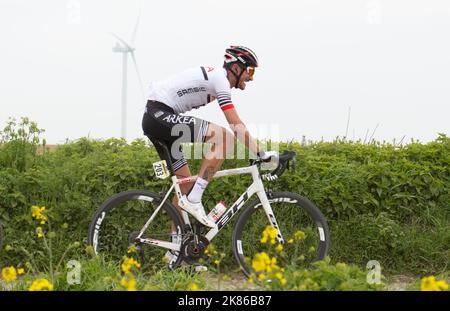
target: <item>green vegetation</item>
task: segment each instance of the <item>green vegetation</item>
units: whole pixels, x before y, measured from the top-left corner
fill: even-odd
[[[406,145],[396,146],[392,144],[375,142],[368,144],[338,140],[331,142],[311,142],[303,145],[280,143],[280,150],[289,149],[297,152],[297,171],[285,173],[279,180],[265,185],[272,190],[288,190],[307,197],[320,208],[329,222],[332,239],[331,262],[345,262],[364,269],[369,260],[378,260],[385,274],[411,274],[419,276],[444,273],[449,270],[450,248],[450,139],[441,133],[435,141],[425,144],[414,141]],[[18,123],[12,119],[0,133],[0,222],[4,224],[4,239],[0,253],[0,267],[24,267],[27,273],[34,275],[44,274],[53,279],[57,289],[69,289],[58,283],[64,277],[65,261],[72,259],[80,260],[87,269],[98,270],[103,274],[77,289],[118,289],[117,282],[102,283],[112,269],[116,275],[120,263],[98,263],[90,261],[85,254],[88,226],[97,207],[112,194],[129,189],[147,189],[156,192],[166,192],[171,182],[154,178],[152,163],[159,160],[156,151],[145,140],[137,140],[129,144],[119,138],[98,141],[82,138],[74,142],[68,142],[49,152],[40,137],[43,131],[34,123],[25,118]],[[250,178],[230,177],[210,184],[204,196],[206,206],[211,209],[220,199],[231,203],[249,186]],[[146,276],[144,271],[137,275],[138,288],[157,289],[182,288],[176,274],[163,271]],[[226,272],[237,271],[237,266],[232,257],[230,238],[232,223],[214,241],[226,255],[221,261],[221,269]],[[42,225],[47,245],[37,235],[36,228],[41,224],[31,216],[31,206],[45,206],[46,223]],[[249,160],[226,160],[224,169],[247,165]],[[315,279],[315,275],[303,274],[286,267],[293,279]],[[201,160],[190,160],[191,171],[197,172]],[[203,281],[185,278],[202,287]],[[37,152],[39,146],[44,152]]]

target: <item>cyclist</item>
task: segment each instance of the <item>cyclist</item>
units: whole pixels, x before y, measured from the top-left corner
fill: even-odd
[[[225,50],[223,68],[203,66],[188,69],[165,80],[151,83],[148,93],[148,99],[142,123],[144,133],[153,143],[160,157],[172,164],[175,175],[179,178],[191,176],[187,162],[182,153],[180,143],[195,142],[212,143],[212,147],[204,159],[195,182],[181,184],[182,198],[179,203],[175,195],[173,202],[176,207],[181,208],[192,215],[205,226],[215,227],[214,221],[208,218],[201,201],[202,195],[208,184],[223,162],[226,154],[234,147],[234,136],[243,140],[244,145],[261,159],[267,161],[278,156],[274,151],[265,152],[260,149],[256,141],[250,134],[238,114],[231,100],[231,88],[245,90],[247,82],[252,81],[258,63],[258,59],[254,52],[245,46],[231,46]],[[216,99],[233,131],[233,133],[220,126],[198,118],[183,115],[183,113],[202,106],[214,101]],[[167,147],[170,152],[170,159],[165,158],[163,146]]]

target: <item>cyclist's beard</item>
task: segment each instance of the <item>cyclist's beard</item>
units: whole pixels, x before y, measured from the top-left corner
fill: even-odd
[[[246,86],[246,81],[245,81],[241,78],[239,82],[238,87],[239,89],[244,90]]]

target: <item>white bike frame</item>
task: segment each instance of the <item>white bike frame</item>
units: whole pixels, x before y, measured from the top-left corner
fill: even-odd
[[[277,236],[278,242],[281,243],[284,241],[265,191],[257,165],[253,165],[248,167],[231,169],[219,171],[215,173],[214,178],[236,175],[247,174],[251,174],[253,182],[249,187],[225,213],[221,217],[216,223],[215,227],[210,229],[205,236],[210,242],[218,233],[242,207],[246,201],[247,201],[256,193],[262,205],[264,211],[271,225],[278,231]],[[185,183],[196,181],[197,176],[193,176],[179,179],[175,176],[172,176],[172,186],[168,191],[160,204],[155,210],[140,232],[136,239],[142,243],[154,245],[176,251],[180,251],[180,244],[148,238],[142,238],[144,233],[159,211],[174,188],[179,201],[182,195],[179,185]],[[190,226],[190,222],[187,211],[181,210],[181,213],[184,223]]]

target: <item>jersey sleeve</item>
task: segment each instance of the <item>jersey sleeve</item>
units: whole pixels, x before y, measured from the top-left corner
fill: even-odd
[[[227,80],[225,76],[219,75],[221,76],[217,75],[214,78],[214,86],[216,93],[217,100],[219,105],[223,112],[224,111],[234,108],[231,98],[231,87],[230,89],[228,78]]]

